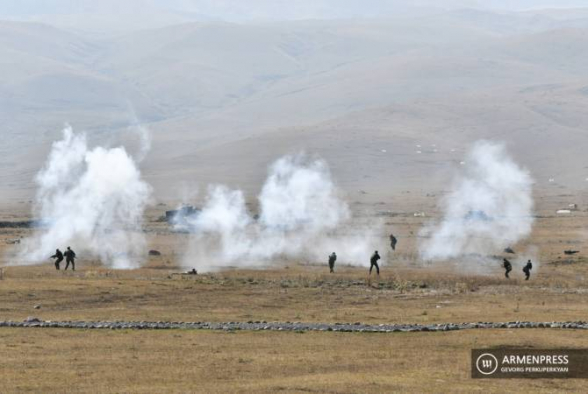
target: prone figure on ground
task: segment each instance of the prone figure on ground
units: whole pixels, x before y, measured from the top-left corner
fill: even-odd
[[[397,238],[392,234],[390,234],[390,238],[391,246],[392,250],[395,251],[395,249],[397,242]]]
[[[72,265],[72,270],[75,271],[75,261],[76,255],[74,251],[68,246],[67,249],[64,254],[66,259],[66,265],[65,270],[67,270],[69,266],[70,262]]]
[[[510,262],[505,257],[503,260],[503,266],[505,270],[505,277],[508,278],[509,278],[509,274],[512,270],[512,266]]]
[[[531,260],[528,260],[527,264],[524,266],[523,271],[524,272],[526,277],[525,280],[529,280],[530,276],[530,272],[532,268],[532,265]]]
[[[329,265],[330,273],[334,273],[334,268],[337,257],[335,252],[334,252],[330,255],[329,256],[328,263]]]
[[[60,270],[60,263],[63,261],[64,257],[63,253],[58,249],[56,249],[56,251],[54,255],[49,258],[56,259],[55,264],[56,270]]]
[[[370,264],[369,275],[371,275],[372,270],[375,265],[376,268],[376,270],[378,277],[380,272],[379,267],[377,262],[380,258],[380,256],[377,250],[376,250],[370,259]]]

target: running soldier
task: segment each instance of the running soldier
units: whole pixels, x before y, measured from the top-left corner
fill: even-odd
[[[505,270],[505,277],[508,278],[509,278],[509,274],[512,270],[512,266],[510,262],[505,258],[503,260],[503,266]]]
[[[390,234],[390,238],[391,246],[392,250],[395,251],[395,249],[397,242],[397,238],[392,234]]]

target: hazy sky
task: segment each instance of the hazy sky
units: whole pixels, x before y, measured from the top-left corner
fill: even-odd
[[[2,0],[0,4],[0,18],[24,18],[42,15],[105,14],[139,14],[163,12],[196,19],[219,19],[233,21],[239,21],[257,19],[303,19],[312,18],[323,19],[384,16],[388,17],[425,8],[448,9],[465,7],[517,11],[528,9],[547,8],[588,7],[588,0],[423,0],[251,0],[100,0]]]

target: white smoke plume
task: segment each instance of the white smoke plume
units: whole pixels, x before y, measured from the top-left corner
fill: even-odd
[[[451,192],[440,202],[444,217],[441,221],[428,224],[419,233],[424,239],[419,246],[421,258],[428,260],[446,260],[472,254],[483,255],[502,252],[504,248],[514,244],[530,235],[534,220],[533,215],[532,180],[528,172],[517,165],[509,156],[503,144],[484,141],[479,141],[474,145],[465,162],[464,174],[456,180]]]
[[[76,135],[69,126],[63,132],[63,139],[54,143],[46,164],[36,177],[38,187],[35,210],[43,225],[38,234],[24,242],[19,260],[34,263],[47,260],[57,248],[62,250],[69,245],[75,250],[78,256],[97,257],[105,264],[111,267],[121,269],[133,268],[140,264],[146,242],[140,230],[144,209],[150,197],[151,187],[141,179],[141,175],[134,161],[122,147],[107,149],[100,147],[89,149],[84,134]]]
[[[324,261],[331,252],[337,251],[339,263],[365,265],[378,240],[379,225],[360,235],[349,234],[351,215],[349,207],[339,196],[327,165],[323,160],[317,159],[312,160],[304,155],[282,157],[270,167],[269,175],[258,197],[259,215],[255,217],[248,211],[243,193],[223,186],[209,187],[207,199],[200,213],[187,221],[193,236],[184,264],[202,270],[214,270],[228,266],[264,266],[270,264],[272,259],[279,257],[283,259],[300,258],[316,261]]]
[[[141,123],[131,102],[127,102],[127,106],[131,117],[131,123],[128,128],[132,133],[136,135],[139,144],[138,149],[134,156],[134,158],[137,163],[141,163],[145,158],[151,150],[152,144],[151,134],[147,128]]]

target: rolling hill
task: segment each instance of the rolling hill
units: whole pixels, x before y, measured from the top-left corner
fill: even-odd
[[[139,120],[153,132],[153,150],[141,166],[160,199],[175,200],[184,183],[228,182],[254,193],[265,174],[266,166],[281,154],[301,150],[325,156],[341,186],[356,198],[382,200],[396,193],[411,190],[439,190],[445,188],[468,145],[479,138],[505,140],[519,161],[530,169],[538,182],[554,177],[558,181],[548,187],[583,189],[586,176],[582,148],[587,142],[583,128],[588,99],[584,69],[588,31],[579,18],[546,11],[510,13],[471,9],[384,19],[314,20],[274,22],[234,23],[206,21],[190,22],[97,38],[37,23],[0,22],[0,114],[5,142],[0,149],[0,192],[6,201],[29,200],[33,194],[32,179],[65,121],[89,133],[92,143],[136,145],[128,127]]]

